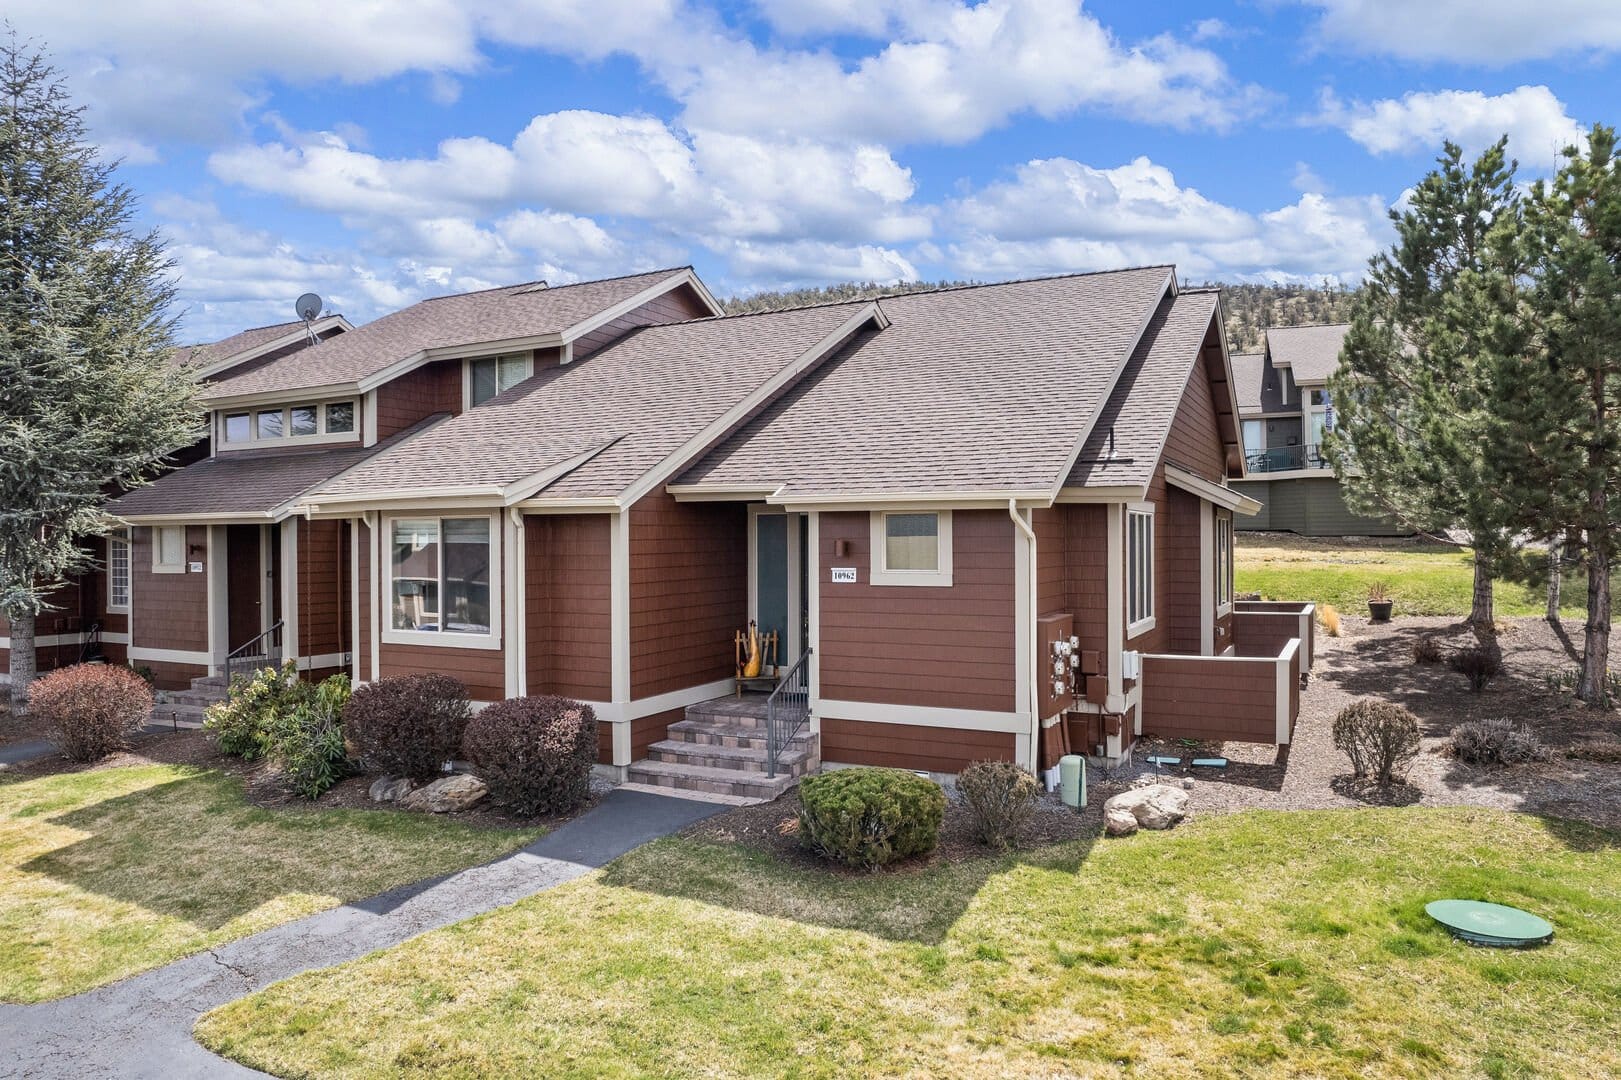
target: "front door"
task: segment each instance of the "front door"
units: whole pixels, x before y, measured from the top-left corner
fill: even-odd
[[[235,524],[227,526],[227,574],[228,650],[234,651],[260,635],[264,631],[263,602],[265,577],[261,541],[261,526]]]
[[[792,666],[803,650],[807,635],[806,538],[803,515],[761,511],[751,514],[751,564],[750,613],[762,633],[777,632],[778,638],[777,663],[783,667]]]

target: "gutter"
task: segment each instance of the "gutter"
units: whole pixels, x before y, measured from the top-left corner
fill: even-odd
[[[1022,674],[1029,683],[1030,739],[1030,771],[1038,775],[1041,718],[1039,712],[1040,688],[1036,678],[1037,665],[1035,632],[1038,610],[1037,538],[1031,526],[1019,511],[1016,499],[1009,498],[1008,513],[1017,530],[1023,533],[1029,544],[1030,554],[1029,583],[1029,621],[1025,631],[1029,634],[1030,646],[1029,670]]]

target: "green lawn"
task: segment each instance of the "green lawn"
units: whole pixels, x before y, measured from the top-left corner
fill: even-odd
[[[675,838],[645,846],[596,875],[336,968],[296,977],[203,1016],[196,1033],[208,1047],[281,1076],[634,1076],[1078,1075],[1545,1076],[1621,1074],[1621,1045],[1613,1037],[1621,977],[1621,836],[1491,810],[1408,808],[1286,813],[1256,812],[1197,820],[1166,834],[1060,845],[1032,854],[862,877],[799,869],[735,847]],[[1487,897],[1540,911],[1558,927],[1553,945],[1530,952],[1478,951],[1454,942],[1422,913],[1425,902],[1444,896]]]
[[[381,811],[255,808],[245,801],[240,782],[217,771],[169,765],[144,765],[54,775],[0,784],[0,971],[0,1002],[32,1002],[69,995],[305,915],[393,887],[489,860],[529,841],[541,830],[480,830],[424,816]]]
[[[1235,570],[1237,592],[1259,592],[1267,599],[1299,599],[1331,604],[1347,615],[1367,615],[1368,588],[1374,581],[1384,581],[1396,603],[1396,614],[1467,617],[1471,607],[1473,580],[1472,553],[1467,549],[1425,542],[1347,543],[1341,540],[1269,536],[1238,535]],[[1495,605],[1498,616],[1542,615],[1545,610],[1545,590],[1502,581],[1495,588]],[[1564,615],[1580,618],[1585,615],[1585,578],[1567,577],[1562,596]]]

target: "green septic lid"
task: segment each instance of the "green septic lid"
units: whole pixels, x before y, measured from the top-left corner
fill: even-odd
[[[1460,938],[1476,944],[1513,947],[1545,942],[1553,936],[1553,927],[1549,922],[1535,915],[1515,908],[1492,903],[1467,900],[1438,900],[1426,905],[1426,912]]]

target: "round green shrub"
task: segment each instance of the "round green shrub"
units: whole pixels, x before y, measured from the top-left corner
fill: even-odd
[[[904,770],[885,768],[850,768],[807,777],[799,784],[799,834],[802,843],[821,856],[848,866],[871,869],[936,848],[947,802],[943,790],[933,781]]]
[[[355,689],[342,711],[342,729],[367,769],[420,780],[436,778],[445,763],[456,757],[471,712],[465,685],[459,680],[443,674],[391,676]]]
[[[43,722],[47,736],[71,760],[87,763],[128,747],[128,737],[139,729],[151,713],[154,698],[145,680],[127,668],[89,662],[64,668],[40,677],[30,687],[28,705],[30,712]]]
[[[590,771],[597,758],[597,721],[591,707],[553,694],[509,699],[490,705],[471,718],[462,739],[463,752],[478,769],[495,802],[525,816],[546,813],[566,813],[580,806],[588,796]]]

